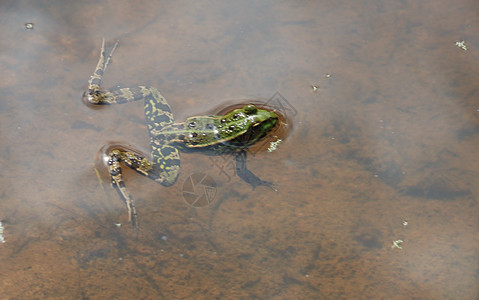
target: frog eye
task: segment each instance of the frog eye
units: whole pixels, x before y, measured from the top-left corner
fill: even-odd
[[[189,123],[188,126],[190,128],[194,128],[196,126],[196,122],[194,121],[193,121]]]
[[[255,114],[257,112],[257,108],[253,105],[248,105],[243,108],[245,109],[243,109],[246,114]]]

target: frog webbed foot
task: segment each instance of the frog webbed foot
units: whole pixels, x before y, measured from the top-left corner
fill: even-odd
[[[105,41],[103,38],[100,53],[100,57],[93,75],[90,76],[88,83],[88,88],[83,95],[82,99],[86,104],[90,103],[96,105],[109,104],[113,103],[114,98],[111,93],[103,90],[101,88],[102,79],[103,75],[111,61],[114,52],[118,45],[119,42],[118,39],[109,52],[106,52],[105,47]]]
[[[270,188],[274,191],[279,191],[275,188],[276,184],[275,183],[267,181],[261,179],[253,173],[247,168],[246,160],[247,156],[246,151],[241,151],[235,155],[236,163],[236,171],[239,177],[252,186],[253,191],[257,186],[265,186]]]

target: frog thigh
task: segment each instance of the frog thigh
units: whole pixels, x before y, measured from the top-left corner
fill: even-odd
[[[170,186],[174,184],[179,174],[180,168],[180,158],[179,154],[178,149],[171,145],[165,144],[163,145],[159,144],[157,140],[152,139],[151,146],[154,165],[154,169],[150,169],[147,176],[157,182],[165,186]]]

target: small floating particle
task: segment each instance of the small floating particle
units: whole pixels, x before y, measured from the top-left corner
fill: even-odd
[[[34,28],[34,23],[30,23],[32,22],[28,23],[25,23],[25,28],[28,30],[33,30]]]
[[[330,78],[332,76],[330,74],[326,74],[325,76],[326,78]]]
[[[467,50],[467,47],[464,40],[460,42],[456,42],[455,45],[460,48],[464,50]]]
[[[404,220],[402,224],[404,225],[402,226],[408,226],[408,221],[406,220]]]
[[[391,248],[394,248],[403,249],[401,245],[403,242],[403,240],[395,240],[397,241],[393,241],[393,244]]]
[[[270,143],[270,145],[268,149],[269,152],[272,152],[276,150],[278,146],[282,141],[283,140],[279,139],[275,141]]]
[[[1,243],[5,243],[4,234],[4,228],[2,223],[0,220],[0,241]]]
[[[312,85],[313,92],[316,92],[319,88],[319,86]]]

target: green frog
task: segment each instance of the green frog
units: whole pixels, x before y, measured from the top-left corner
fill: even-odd
[[[126,204],[128,209],[129,219],[138,232],[138,219],[136,209],[132,198],[123,180],[122,175],[121,163],[133,169],[139,173],[165,186],[172,186],[179,176],[180,166],[180,160],[179,151],[201,151],[214,155],[229,153],[235,155],[237,175],[254,188],[258,186],[266,186],[275,190],[273,183],[262,180],[246,168],[246,149],[267,135],[275,126],[279,119],[277,113],[250,105],[234,110],[222,116],[197,116],[188,118],[183,122],[175,123],[171,110],[167,102],[157,89],[153,87],[141,86],[106,91],[101,88],[102,77],[110,62],[113,54],[118,45],[118,40],[107,55],[105,51],[105,41],[103,40],[98,64],[89,81],[88,91],[84,95],[84,99],[89,103],[99,105],[119,104],[143,100],[147,128],[150,135],[151,160],[137,150],[116,145],[109,147],[105,152],[107,163],[112,184]]]

